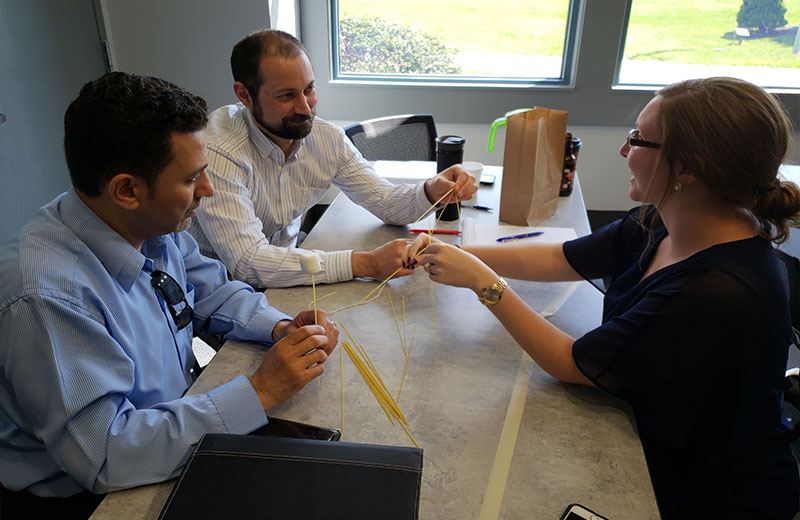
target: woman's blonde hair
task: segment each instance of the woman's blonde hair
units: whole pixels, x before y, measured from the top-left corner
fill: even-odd
[[[667,86],[656,92],[662,99],[656,120],[661,133],[661,145],[656,165],[667,163],[669,176],[662,202],[666,201],[675,182],[675,175],[679,168],[694,175],[699,181],[729,203],[747,210],[755,216],[760,223],[762,236],[779,244],[788,238],[790,224],[796,224],[800,215],[800,189],[796,184],[778,179],[778,169],[785,155],[791,130],[791,124],[783,108],[776,98],[757,86],[737,78],[713,77],[683,81]]]

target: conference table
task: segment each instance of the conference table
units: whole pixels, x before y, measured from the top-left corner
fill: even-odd
[[[391,280],[376,291],[381,281],[360,279],[344,283],[316,286],[318,306],[340,325],[340,343],[325,364],[325,374],[284,403],[268,411],[268,415],[342,430],[342,442],[413,446],[411,436],[390,421],[341,346],[349,338],[363,346],[408,422],[408,431],[425,453],[419,511],[421,519],[558,519],[568,504],[579,503],[612,520],[659,518],[643,451],[629,406],[593,388],[562,383],[545,373],[524,353],[486,307],[467,289],[432,284],[421,268],[414,275]],[[335,250],[340,249],[369,250],[398,237],[409,238],[408,227],[434,227],[435,215],[410,226],[388,226],[340,194],[302,243],[304,249]],[[536,283],[508,279],[509,285],[537,311],[557,309],[549,321],[576,338],[600,323],[603,294],[586,282]],[[188,392],[202,393],[243,373],[252,374],[264,354],[263,345],[227,341]],[[113,493],[103,501],[91,519],[157,518],[175,481]],[[560,198],[557,213],[537,226],[573,228],[579,237],[590,232],[578,178],[571,196]],[[502,168],[487,166],[484,171],[498,179],[492,186],[481,186],[474,202],[495,209],[491,212],[463,208],[460,215],[479,224],[497,225]],[[270,303],[291,315],[313,306],[313,287],[266,290]],[[461,221],[438,222],[436,229],[460,229]],[[454,244],[461,238],[454,235],[437,235]]]

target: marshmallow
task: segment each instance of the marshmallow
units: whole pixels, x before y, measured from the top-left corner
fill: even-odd
[[[301,267],[304,272],[311,274],[315,274],[321,270],[320,261],[320,256],[316,253],[306,253],[301,255],[300,260]]]

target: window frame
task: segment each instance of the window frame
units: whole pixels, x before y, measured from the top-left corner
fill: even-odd
[[[452,124],[475,124],[486,125],[509,110],[533,105],[569,111],[569,126],[629,128],[634,124],[638,113],[649,101],[657,87],[638,88],[614,86],[616,66],[621,51],[624,16],[630,5],[630,0],[580,1],[581,21],[576,40],[577,49],[572,86],[510,85],[458,85],[427,82],[423,83],[334,80],[331,64],[331,48],[329,0],[303,0],[300,4],[300,37],[307,49],[316,77],[320,115],[328,120],[354,122],[397,113],[433,113],[437,122]],[[800,95],[794,93],[778,94],[796,127],[800,129]]]
[[[585,0],[569,0],[561,67],[560,78],[475,77],[477,76],[461,77],[445,75],[438,76],[434,75],[345,73],[339,72],[339,0],[328,0],[329,56],[331,82],[346,84],[380,84],[467,87],[553,87],[574,88],[574,82],[583,16]]]

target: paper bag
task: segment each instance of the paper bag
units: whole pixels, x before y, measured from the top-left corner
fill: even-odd
[[[567,112],[538,107],[507,116],[507,124],[503,166],[502,185],[499,220],[516,225],[532,227],[555,213],[558,205],[564,155],[564,145],[567,123]]]

